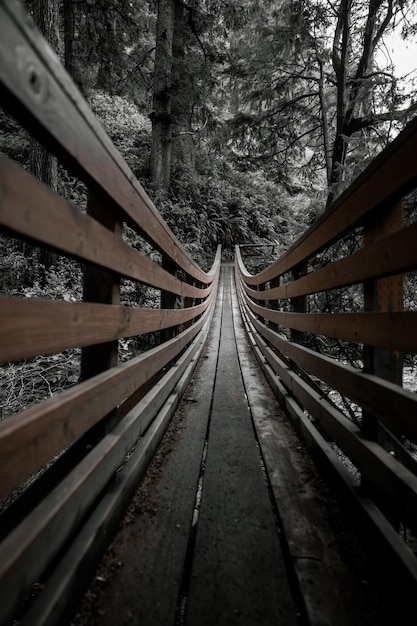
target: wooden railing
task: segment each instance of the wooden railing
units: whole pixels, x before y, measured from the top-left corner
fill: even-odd
[[[417,120],[414,120],[295,244],[270,266],[254,275],[247,270],[239,248],[236,252],[236,273],[243,315],[255,349],[271,383],[309,445],[333,471],[364,515],[363,520],[373,523],[373,531],[386,540],[392,553],[402,564],[412,580],[417,582],[417,562],[408,546],[398,536],[417,533],[417,395],[402,386],[403,352],[412,366],[417,348],[416,278],[417,258],[417,223],[411,223],[412,199],[407,198],[407,225],[403,224],[402,198],[417,184]],[[405,311],[403,304],[403,281],[411,295]]]
[[[50,574],[57,591],[58,604],[91,574],[91,568],[130,498],[165,429],[191,373],[206,336],[215,301],[220,262],[220,249],[210,271],[204,271],[187,255],[101,127],[62,66],[16,2],[9,0],[0,2],[0,89],[2,105],[88,187],[87,213],[83,213],[3,156],[0,160],[0,220],[3,236],[33,243],[64,258],[80,260],[84,268],[82,302],[0,296],[0,356],[2,364],[82,347],[79,383],[42,402],[0,422],[0,497],[13,499],[0,518],[0,623],[5,623],[32,588]],[[120,286],[122,278],[157,289],[161,296],[160,310],[120,304]],[[124,362],[118,360],[119,339],[160,332],[161,344]],[[156,263],[123,239],[125,224],[160,256]],[[30,624],[45,623],[56,608],[51,597],[43,615],[28,617]],[[29,487],[28,479],[43,467],[43,475]],[[131,457],[128,465],[121,470],[126,454]]]

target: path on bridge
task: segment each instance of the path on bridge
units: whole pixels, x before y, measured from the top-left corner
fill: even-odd
[[[330,626],[390,624],[391,617],[385,612],[386,622],[376,613],[378,605],[385,611],[377,586],[364,585],[368,572],[362,570],[366,562],[352,562],[351,538],[343,532],[336,536],[328,522],[333,512],[326,489],[318,482],[313,468],[261,374],[242,325],[236,298],[232,264],[223,264],[218,302],[206,347],[189,387],[156,457],[96,575],[73,624],[164,626],[172,625],[199,626],[326,624]]]

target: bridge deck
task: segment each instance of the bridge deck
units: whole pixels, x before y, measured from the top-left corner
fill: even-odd
[[[232,265],[224,263],[217,307],[205,351],[159,451],[130,507],[123,524],[99,567],[91,587],[85,596],[73,624],[164,626],[172,625],[203,626],[295,624],[348,625],[402,624],[397,602],[391,613],[393,592],[390,588],[390,604],[384,600],[382,582],[360,544],[342,524],[343,515],[331,499],[262,376],[243,329],[235,294]]]

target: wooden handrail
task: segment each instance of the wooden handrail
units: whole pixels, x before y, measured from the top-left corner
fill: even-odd
[[[417,395],[401,386],[402,353],[417,354],[417,313],[413,310],[403,311],[403,272],[417,270],[417,224],[403,226],[401,198],[417,185],[417,120],[414,120],[369,166],[341,196],[293,245],[268,267],[253,275],[246,269],[239,246],[236,250],[236,274],[242,311],[256,352],[278,394],[311,446],[320,449],[321,459],[334,468],[338,466],[338,459],[321,435],[335,444],[360,474],[362,491],[372,499],[375,510],[382,511],[395,528],[401,523],[417,532],[417,462],[403,446],[404,440],[417,446]],[[333,290],[354,289],[351,308],[321,311],[317,303]],[[320,254],[327,246],[342,243],[346,235],[356,239],[355,252],[344,250],[340,258],[333,259],[331,252],[326,256],[326,264],[321,266]],[[390,546],[413,580],[417,583],[417,562],[389,537]],[[346,341],[355,344],[356,363],[348,364],[344,353]],[[357,405],[356,415],[347,411],[343,402],[335,402],[338,393],[349,403]],[[337,345],[341,346],[339,359],[334,355]],[[384,527],[379,525],[378,534],[385,535]],[[326,341],[328,350],[318,347]],[[382,519],[379,512],[373,519]],[[357,492],[350,487],[350,494]]]
[[[0,497],[12,500],[0,519],[0,623],[8,622],[17,606],[75,534],[107,489],[111,489],[127,454],[136,455],[128,478],[129,490],[123,489],[100,519],[100,530],[113,527],[144,472],[189,381],[208,332],[215,305],[221,258],[220,246],[208,272],[199,267],[175,237],[94,116],[84,98],[16,0],[0,1],[0,91],[3,106],[86,185],[89,194],[86,214],[2,155],[0,159],[0,226],[5,237],[26,241],[82,264],[84,280],[82,302],[0,295],[0,361],[5,364],[41,356],[81,347],[79,381],[71,387],[0,422]],[[159,294],[160,309],[121,304],[120,285],[123,278],[153,288]],[[160,337],[160,344],[122,363],[118,359],[119,340],[150,334]],[[148,258],[122,238],[124,222],[157,253]],[[31,486],[32,475],[42,469],[43,476]]]

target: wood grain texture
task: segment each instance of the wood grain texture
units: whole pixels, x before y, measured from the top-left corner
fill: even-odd
[[[167,376],[171,379],[153,389],[123,418],[52,491],[34,510],[30,512],[0,545],[0,614],[1,624],[6,622],[18,600],[22,600],[41,574],[50,563],[85,515],[143,433],[146,432],[141,449],[141,464],[149,462],[166,427],[169,416],[164,413],[155,423],[153,419],[192,359],[200,342],[198,337],[194,344],[183,357],[179,366]]]
[[[222,320],[222,330],[210,429],[202,498],[185,621],[187,625],[202,625],[265,624],[280,623],[288,625],[296,624],[296,611],[289,587],[278,536],[256,446],[250,413],[245,397],[243,383],[238,361],[231,310],[230,285],[232,267],[227,267],[227,278]]]
[[[95,304],[87,302],[75,303],[0,296],[0,313],[2,321],[0,328],[0,362],[7,362],[60,351],[71,348],[92,345],[160,330],[195,319],[211,305],[212,297],[199,305],[185,309],[154,309],[138,308],[116,305]]]
[[[274,396],[261,371],[252,348],[256,347],[253,340],[248,337],[241,318],[238,304],[234,302],[234,321],[238,352],[246,391],[260,445],[288,547],[310,625],[347,626],[366,623],[369,604],[368,593],[365,598],[357,577],[357,572],[350,559],[344,558],[342,542],[329,518],[329,513],[323,494],[318,493],[315,477],[316,471],[309,457],[300,445],[300,441],[282,407]],[[374,624],[373,618],[369,615],[369,623]]]
[[[159,266],[117,237],[106,228],[90,217],[82,213],[73,206],[5,157],[0,156],[0,225],[7,229],[14,235],[21,236],[51,247],[82,261],[86,261],[118,273],[122,276],[183,296],[195,298],[204,298],[209,294],[209,288],[200,289],[182,281],[165,271]],[[217,266],[217,258],[214,270]]]
[[[209,335],[203,353],[194,373],[191,383],[182,400],[176,420],[176,425],[162,449],[163,467],[160,471],[150,473],[151,486],[147,492],[146,504],[141,506],[128,528],[117,534],[112,545],[112,551],[125,566],[116,571],[112,581],[111,593],[105,593],[100,600],[101,610],[96,626],[129,626],[135,621],[143,626],[174,626],[178,599],[184,570],[189,538],[193,522],[195,504],[206,433],[211,407],[211,402],[216,370],[220,332],[222,298],[221,289]]]
[[[273,331],[259,321],[251,312],[246,312],[254,328],[273,346],[283,355],[307,371],[310,375],[315,376],[371,413],[381,421],[387,428],[400,432],[412,441],[417,442],[417,427],[415,416],[417,409],[417,398],[415,394],[404,389],[398,385],[369,374],[302,346],[291,342]]]
[[[417,223],[370,245],[365,249],[355,253],[343,259],[336,261],[293,282],[260,292],[250,288],[244,282],[244,287],[247,294],[254,299],[262,300],[285,299],[350,285],[362,282],[371,278],[378,278],[414,269],[417,265],[417,250],[415,243],[417,236]]]
[[[258,305],[249,299],[246,299],[247,304],[254,313],[277,324],[297,330],[359,343],[363,343],[406,352],[417,352],[417,312],[412,311],[398,312],[369,312],[347,313],[292,313],[272,310]]]
[[[67,549],[48,579],[45,587],[25,618],[28,624],[44,624],[60,626],[73,613],[75,605],[93,575],[96,564],[114,533],[152,457],[192,375],[206,338],[208,328],[192,342],[175,367],[169,370],[135,408],[134,413],[142,418],[155,416],[139,443],[129,455],[129,459],[111,480],[103,495],[77,536]],[[194,430],[186,445],[188,463],[178,485],[178,493],[173,493],[172,484],[177,464],[173,466],[174,473],[169,475],[166,495],[169,501],[161,506],[169,520],[165,533],[163,528],[159,539],[166,547],[167,559],[173,552],[172,541],[168,531],[174,522],[174,528],[179,521],[185,527],[183,512],[187,508],[175,510],[173,504],[186,504],[187,483],[193,486],[193,479],[189,472],[193,462],[199,468],[198,453],[190,458],[189,449],[198,449]],[[153,599],[148,597],[143,586],[139,588],[131,584],[131,568],[123,568],[119,573],[126,573],[126,578],[121,577],[121,588],[112,587],[112,593],[106,596],[112,611],[104,610],[101,614],[103,620],[122,626],[125,615],[130,615],[140,592],[150,601],[150,608],[160,606],[161,594],[157,587],[148,588],[148,594],[155,594]],[[138,541],[138,546],[134,542],[135,533],[128,531],[129,539],[125,554],[118,553],[122,563],[130,562],[132,568],[145,568],[145,554],[152,554],[152,540],[158,537],[150,532],[146,542]],[[176,589],[170,578],[164,585],[164,606],[168,608],[168,615],[175,614],[175,600],[171,607],[165,587]],[[152,567],[159,565],[161,572],[161,583],[168,573],[165,567],[166,558],[159,558],[156,563],[151,559]],[[173,563],[180,573],[182,564],[173,557]],[[204,429],[204,424],[195,419],[192,424]],[[170,515],[172,510],[172,515],[179,514],[174,521]],[[160,624],[168,624],[164,617]],[[185,533],[178,533],[178,538]],[[153,626],[158,623],[150,621]],[[131,560],[132,553],[136,557]]]
[[[179,355],[198,333],[211,316],[209,308],[197,323],[170,341],[113,369],[98,375],[69,389],[37,406],[32,407],[0,423],[0,454],[3,460],[0,466],[0,497],[4,497],[13,489],[56,454],[74,441],[154,376],[161,369]]]
[[[395,507],[401,517],[409,523],[411,528],[417,528],[417,477],[403,466],[399,461],[376,443],[364,438],[359,428],[338,409],[326,399],[324,395],[314,390],[308,383],[303,380],[269,348],[259,335],[254,333],[255,340],[259,348],[276,374],[280,377],[288,390],[297,400],[319,423],[321,428],[327,435],[330,441],[334,441],[359,470],[386,498],[390,505]]]

